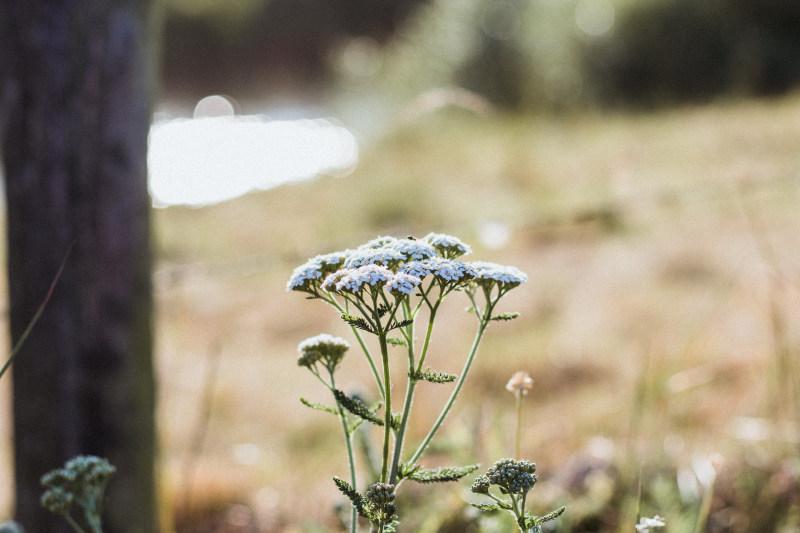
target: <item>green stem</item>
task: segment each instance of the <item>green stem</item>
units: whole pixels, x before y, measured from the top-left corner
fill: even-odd
[[[357,491],[357,483],[355,461],[355,457],[352,444],[352,431],[348,426],[346,416],[343,408],[339,402],[336,402],[338,412],[338,416],[341,422],[344,436],[349,466],[350,482],[353,490]],[[351,514],[350,533],[356,533],[358,529],[357,520],[357,511],[355,505],[351,505]],[[331,390],[335,390],[334,372],[328,368],[330,374]]]
[[[461,373],[452,392],[439,416],[424,439],[409,460],[409,464],[414,464],[424,452],[451,409],[466,379],[476,354],[485,330],[488,325],[493,303],[490,302],[487,306],[484,317],[480,319],[478,328],[468,356]]]
[[[385,395],[384,388],[379,372],[369,349],[359,330],[353,326],[350,326],[351,330],[356,338],[362,350],[365,355],[380,393],[382,400]],[[334,298],[326,298],[325,300],[335,307],[340,314],[348,313],[348,309],[341,306]]]
[[[520,459],[521,438],[522,412],[522,408],[523,392],[520,388],[520,390],[516,391],[516,419],[515,442],[515,458]]]
[[[409,374],[403,410],[396,437],[389,479],[389,483],[393,485],[397,485],[397,476],[405,433],[412,406],[415,387],[419,380],[411,376],[415,369],[412,350],[409,362]],[[416,368],[416,373],[421,372],[422,366],[426,356],[432,335],[433,325],[440,300],[431,309],[425,338],[420,356],[420,360]]]
[[[386,331],[379,331],[378,336],[383,365],[385,391],[384,396],[385,401],[384,404],[385,413],[384,420],[384,434],[381,475],[381,482],[387,482],[389,465],[388,461],[392,424],[392,413],[390,372],[388,356],[388,348],[386,340]]]
[[[63,516],[68,523],[73,529],[75,531],[78,533],[86,533],[84,529],[75,521],[69,513],[65,513]]]

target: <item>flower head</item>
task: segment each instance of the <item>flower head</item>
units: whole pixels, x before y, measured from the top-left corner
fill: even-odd
[[[360,292],[365,286],[382,286],[391,281],[394,275],[393,272],[386,267],[374,264],[367,264],[357,268],[346,268],[329,275],[322,284],[323,288],[330,291],[356,293]]]
[[[666,525],[663,518],[658,515],[653,516],[655,517],[650,518],[642,517],[639,522],[635,527],[638,533],[643,533],[649,532],[652,529],[665,527]]]
[[[350,346],[348,342],[342,338],[323,333],[305,340],[298,345],[298,365],[312,368],[317,362],[321,361],[332,369],[336,367]]]
[[[450,259],[454,259],[463,255],[471,253],[471,248],[459,239],[450,235],[433,233],[428,233],[422,240],[431,244],[439,253],[443,257]]]
[[[377,248],[390,247],[394,245],[397,241],[396,237],[386,236],[382,236],[371,240],[357,247],[361,250],[366,249],[373,249]]]
[[[388,290],[398,296],[407,295],[412,295],[414,291],[422,282],[420,278],[413,275],[402,272],[399,272],[394,274],[391,280],[387,284]]]
[[[498,486],[510,493],[525,494],[533,487],[537,480],[535,473],[536,465],[528,460],[501,459],[488,469],[486,476],[490,484]]]
[[[471,488],[471,492],[478,494],[489,494],[490,482],[486,475],[481,475],[475,479]]]
[[[307,291],[311,290],[319,279],[323,276],[322,271],[323,265],[314,258],[299,266],[294,270],[286,286],[287,291],[295,290],[302,291]]]
[[[403,255],[405,261],[421,260],[437,256],[437,250],[433,246],[426,242],[421,240],[407,238],[405,239],[397,239],[390,247]]]
[[[391,246],[385,246],[376,248],[361,248],[353,252],[344,262],[344,268],[356,268],[362,266],[371,264],[390,265],[394,265],[405,260],[405,255]]]
[[[475,274],[474,269],[469,264],[459,261],[439,257],[435,257],[420,261],[412,261],[407,263],[400,268],[400,271],[407,273],[422,279],[431,274],[440,281],[447,282],[467,281],[473,278]]]
[[[532,389],[533,385],[533,380],[527,372],[519,371],[514,374],[506,385],[506,389],[510,392],[517,394],[520,393],[524,395],[528,393],[528,391]]]
[[[475,283],[482,285],[491,285],[496,284],[502,286],[511,288],[526,282],[528,277],[525,273],[513,266],[506,266],[488,262],[474,262],[470,264],[475,269]]]

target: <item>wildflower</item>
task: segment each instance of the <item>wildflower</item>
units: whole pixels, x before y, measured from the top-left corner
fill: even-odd
[[[399,296],[403,294],[408,295],[412,295],[416,287],[422,283],[422,280],[418,277],[403,272],[399,272],[394,274],[391,280],[387,285],[390,292],[395,293]]]
[[[466,244],[457,238],[449,235],[433,233],[428,233],[422,240],[431,244],[439,253],[443,258],[452,259],[471,253],[471,248]]]
[[[330,291],[357,293],[366,285],[374,286],[379,286],[391,281],[394,275],[391,270],[383,266],[372,264],[367,264],[357,268],[346,268],[329,275],[322,284],[323,288]]]
[[[488,285],[497,284],[501,286],[514,287],[526,282],[528,277],[525,273],[513,266],[506,266],[488,262],[474,262],[470,264],[475,269],[475,282],[480,285]]]
[[[475,479],[471,488],[471,492],[478,494],[489,494],[490,482],[486,475],[481,475]]]
[[[533,384],[533,380],[527,372],[519,371],[514,374],[506,385],[507,390],[515,394],[520,393],[524,395],[528,393],[528,391],[532,389]]]
[[[488,469],[486,476],[490,484],[497,485],[509,493],[522,494],[526,493],[533,487],[537,480],[537,476],[534,474],[536,465],[528,460],[501,459]]]
[[[383,483],[375,483],[368,488],[366,492],[366,497],[372,502],[381,505],[393,502],[395,500],[394,485]]]
[[[398,239],[390,236],[382,236],[371,240],[359,246],[360,250],[366,249],[370,249],[387,247],[391,247],[396,243]]]
[[[322,270],[323,266],[317,258],[312,258],[302,265],[298,266],[293,272],[286,286],[287,291],[295,290],[302,291],[309,291],[313,289],[317,280],[323,277]]]
[[[475,271],[470,264],[459,261],[436,257],[420,261],[411,261],[402,266],[399,271],[407,273],[422,279],[432,273],[439,280],[445,282],[449,282],[466,280],[474,278]]]
[[[638,533],[644,533],[648,532],[652,529],[665,527],[666,524],[663,518],[656,514],[653,518],[642,517],[639,522],[635,527]]]
[[[366,265],[371,264],[393,265],[405,260],[405,256],[399,251],[391,247],[381,247],[379,248],[365,248],[354,251],[344,262],[344,268],[355,268]]]
[[[298,351],[300,355],[298,358],[298,365],[312,368],[319,360],[331,369],[335,368],[351,345],[343,338],[324,333],[304,340],[298,346]]]
[[[424,241],[406,238],[407,239],[399,239],[390,246],[392,248],[400,253],[404,256],[404,260],[408,261],[415,260],[421,260],[437,256],[437,250],[431,245]]]

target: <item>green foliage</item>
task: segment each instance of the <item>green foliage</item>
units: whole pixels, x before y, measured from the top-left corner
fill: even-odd
[[[406,472],[404,478],[424,484],[427,483],[450,482],[457,481],[478,469],[478,464],[461,467],[440,467],[429,469],[416,467]]]
[[[338,414],[337,410],[334,408],[321,403],[312,402],[301,396],[300,401],[305,405],[313,409],[322,411],[334,414]]]
[[[333,480],[339,490],[349,499],[360,517],[368,518],[365,507],[367,503],[366,499],[353,489],[351,485],[344,480],[334,476]]]
[[[364,420],[372,423],[378,426],[384,426],[384,421],[374,414],[374,410],[361,400],[357,398],[348,396],[340,390],[336,389],[333,391],[336,400],[341,406],[354,415]]]
[[[459,377],[456,375],[438,371],[434,371],[427,369],[420,372],[415,371],[409,372],[409,377],[416,380],[421,380],[433,383],[449,383],[454,381]]]

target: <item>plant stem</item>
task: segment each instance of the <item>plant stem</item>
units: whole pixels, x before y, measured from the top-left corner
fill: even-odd
[[[346,417],[342,405],[338,402],[336,402],[338,412],[338,416],[341,422],[344,436],[349,466],[350,478],[350,483],[354,491],[357,491],[357,483],[355,463],[355,458],[352,443],[352,437],[353,433],[348,426]],[[351,514],[350,533],[356,533],[358,529],[357,520],[357,511],[355,505],[351,505]],[[329,369],[331,388],[332,392],[335,388],[334,373],[332,369]]]
[[[403,409],[395,440],[395,444],[388,483],[396,485],[397,481],[397,477],[405,432],[410,414],[415,389],[418,379],[412,377],[412,373],[415,369],[413,360],[410,360],[409,373],[406,392]],[[431,309],[425,339],[416,371],[421,373],[422,365],[425,359],[430,342],[434,322],[439,302]]]
[[[388,356],[388,348],[386,340],[386,331],[379,331],[378,338],[382,357],[385,389],[384,390],[384,407],[385,411],[384,422],[384,434],[381,475],[381,482],[387,482],[389,465],[388,460],[392,426],[391,391],[390,372]]]
[[[448,414],[454,403],[465,381],[478,349],[481,340],[489,321],[490,314],[493,306],[490,302],[484,315],[480,320],[479,325],[468,356],[461,373],[452,392],[439,416],[431,428],[428,433],[409,460],[409,464],[414,464],[424,452],[428,445]]]
[[[521,437],[522,413],[523,391],[522,389],[516,391],[516,419],[515,442],[515,458],[520,460]]]

